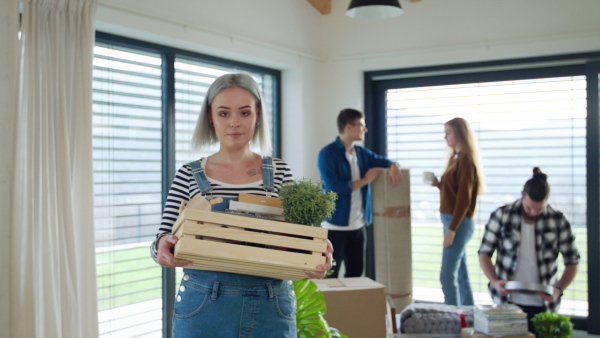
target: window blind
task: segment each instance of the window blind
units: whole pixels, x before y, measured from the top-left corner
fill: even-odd
[[[154,238],[161,215],[161,55],[99,43],[94,47],[93,94],[93,143],[96,241],[98,285],[99,327],[100,337],[117,337],[162,336],[161,268],[149,258],[149,245]]]
[[[433,171],[439,177],[443,173],[447,160],[447,146],[444,139],[444,123],[455,117],[465,118],[474,130],[480,148],[488,191],[478,199],[475,217],[476,231],[467,248],[468,269],[476,301],[483,304],[492,302],[486,286],[488,282],[479,265],[477,251],[489,216],[495,209],[518,199],[524,183],[531,177],[533,167],[538,166],[547,174],[551,190],[549,204],[566,214],[576,234],[576,240],[582,259],[576,279],[564,295],[560,313],[587,317],[587,296],[586,151],[586,85],[584,76],[566,77],[391,89],[386,93],[386,128],[388,156],[411,170],[411,212],[413,232],[413,280],[415,300],[443,302],[444,298],[439,280],[443,234],[439,213],[439,190],[423,183],[422,172]],[[564,268],[559,257],[559,279]]]

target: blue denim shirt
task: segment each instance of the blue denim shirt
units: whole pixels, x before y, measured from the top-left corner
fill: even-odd
[[[338,195],[336,202],[336,209],[331,218],[327,220],[329,223],[340,226],[348,226],[351,202],[352,182],[350,165],[346,158],[344,145],[338,136],[334,142],[324,147],[319,153],[318,162],[321,178],[324,182],[324,188],[328,191],[335,191]],[[393,162],[385,157],[380,156],[369,150],[360,146],[355,147],[361,179],[365,175],[368,170],[372,168],[379,167],[388,168]],[[368,226],[372,224],[373,217],[372,212],[372,200],[371,185],[369,184],[361,188],[362,193],[365,224]]]

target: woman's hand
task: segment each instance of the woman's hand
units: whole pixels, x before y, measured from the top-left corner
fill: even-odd
[[[166,267],[184,267],[189,266],[193,264],[193,262],[186,260],[179,259],[175,258],[172,252],[171,252],[178,240],[178,238],[172,235],[166,235],[161,237],[158,241],[157,256],[157,261],[161,266]]]
[[[317,269],[321,271],[318,272],[312,271],[304,271],[305,275],[309,278],[314,279],[320,279],[324,278],[328,270],[332,269],[332,254],[334,250],[330,241],[326,239],[327,243],[327,247],[325,255],[326,259],[326,261],[325,265],[321,265],[317,266]]]
[[[445,235],[444,237],[443,246],[445,248],[452,246],[455,236],[455,231],[451,230],[448,230]]]
[[[431,184],[431,186],[435,187],[440,188],[440,183],[438,179],[436,179],[438,178],[434,176],[433,180]]]

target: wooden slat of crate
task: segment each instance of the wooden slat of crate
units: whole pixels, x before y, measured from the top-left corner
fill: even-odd
[[[325,264],[325,257],[321,255],[316,255],[284,251],[283,250],[254,247],[238,244],[210,241],[196,239],[192,236],[185,235],[178,240],[179,250],[175,249],[175,256],[179,252],[185,254],[222,259],[244,263],[251,262],[260,263],[266,265],[281,266],[309,270],[316,270],[316,266],[320,264]]]
[[[242,265],[225,260],[213,259],[205,258],[201,261],[197,260],[197,256],[190,256],[182,255],[180,258],[190,260],[196,260],[192,266],[189,266],[189,268],[213,271],[232,272],[243,274],[282,279],[300,280],[307,277],[302,270],[294,269],[288,269],[281,267],[275,267],[265,268],[262,264],[245,263]]]
[[[318,228],[307,226],[214,212],[190,209],[180,210],[180,215],[173,228],[179,240],[175,247],[175,257],[192,261],[192,268],[237,273],[267,277],[298,280],[306,277],[304,271],[317,271],[316,266],[325,264],[326,260],[323,254],[326,250],[327,229]],[[301,250],[307,253],[284,251],[275,248],[262,248],[249,246],[241,244],[247,242]],[[280,233],[304,237],[281,236]],[[274,232],[274,234],[264,232]]]
[[[279,266],[273,266],[266,268],[264,264],[257,263],[251,262],[245,262],[243,268],[237,263],[225,259],[213,258],[206,258],[201,261],[194,264],[206,266],[210,266],[218,268],[226,267],[237,271],[241,269],[245,271],[257,273],[259,272],[264,273],[275,273],[277,274],[282,273],[291,274],[302,275],[305,270],[301,270],[294,268],[290,268]]]
[[[327,239],[327,229],[282,222],[261,219],[208,211],[189,209],[185,209],[180,212],[179,216],[174,224],[172,232],[176,233],[184,220],[198,221],[208,223],[218,224],[257,230],[282,233],[306,237]]]
[[[324,239],[303,239],[287,236],[282,236],[252,231],[247,231],[242,228],[236,227],[231,227],[225,228],[218,224],[206,223],[199,223],[195,221],[184,221],[183,226],[174,234],[179,238],[185,228],[185,234],[221,239],[233,241],[247,242],[302,250],[309,251],[314,251],[322,253],[326,252],[327,244]]]
[[[180,238],[175,247],[175,257],[192,261],[195,268],[254,275],[266,277],[291,279],[295,280],[305,278],[304,270],[317,271],[316,266],[325,264],[325,257],[317,253],[307,254],[284,251],[275,249],[259,248],[236,244],[197,239],[192,235],[184,235]]]

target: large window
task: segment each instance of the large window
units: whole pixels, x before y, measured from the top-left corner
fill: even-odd
[[[93,119],[96,247],[97,257],[98,293],[100,335],[104,337],[119,336],[132,336],[144,333],[160,332],[162,328],[161,317],[161,268],[148,257],[148,246],[154,237],[161,213],[161,131],[162,127],[161,74],[161,56],[156,53],[151,53],[99,43],[94,48]]]
[[[254,66],[98,33],[94,54],[93,107],[93,124],[96,243],[100,337],[157,337],[168,336],[172,300],[176,283],[171,269],[163,269],[150,258],[149,247],[154,238],[161,220],[162,206],[175,171],[182,164],[203,155],[189,150],[189,142],[207,87],[219,76],[226,73],[243,71],[251,74],[261,87],[264,98],[264,110],[271,125],[271,133],[276,152],[279,138],[278,126],[279,72]]]
[[[369,72],[365,74],[365,107],[367,123],[370,127],[366,142],[368,147],[401,163],[411,171],[411,206],[414,298],[418,301],[443,302],[444,298],[439,280],[442,248],[442,226],[439,217],[439,191],[423,183],[422,176],[423,171],[434,171],[438,177],[443,173],[448,159],[447,147],[444,138],[444,123],[454,117],[464,117],[474,129],[481,151],[488,192],[478,198],[477,210],[474,216],[476,231],[467,248],[469,274],[477,303],[490,303],[491,299],[487,291],[487,279],[479,267],[477,254],[484,228],[492,211],[519,198],[524,182],[531,177],[533,167],[538,166],[548,175],[552,191],[549,202],[553,207],[565,213],[576,234],[576,242],[582,258],[576,279],[564,295],[560,313],[570,315],[577,328],[600,334],[600,324],[592,319],[600,316],[600,293],[596,287],[600,281],[600,251],[597,244],[600,239],[598,204],[600,200],[599,182],[600,166],[598,147],[600,141],[599,86],[600,65],[595,61],[600,53],[571,55]],[[559,278],[564,268],[559,255]]]
[[[576,280],[565,293],[560,312],[570,315],[587,316],[587,264],[586,191],[585,187],[586,167],[586,83],[584,77],[567,77],[395,89],[387,90],[387,122],[388,156],[401,162],[411,170],[411,209],[413,233],[413,264],[414,299],[425,301],[443,301],[439,276],[443,236],[439,216],[439,190],[421,182],[422,171],[434,171],[438,177],[443,173],[447,159],[447,147],[443,138],[444,123],[455,117],[465,118],[473,128],[480,148],[488,191],[478,198],[477,211],[474,216],[476,231],[466,251],[469,273],[476,300],[480,303],[491,303],[487,287],[487,279],[480,270],[477,252],[488,217],[498,207],[519,199],[524,182],[531,177],[533,166],[539,166],[548,176],[552,191],[549,202],[554,208],[565,213],[576,233],[577,243],[582,255],[581,268]],[[559,276],[564,266],[560,265]]]

